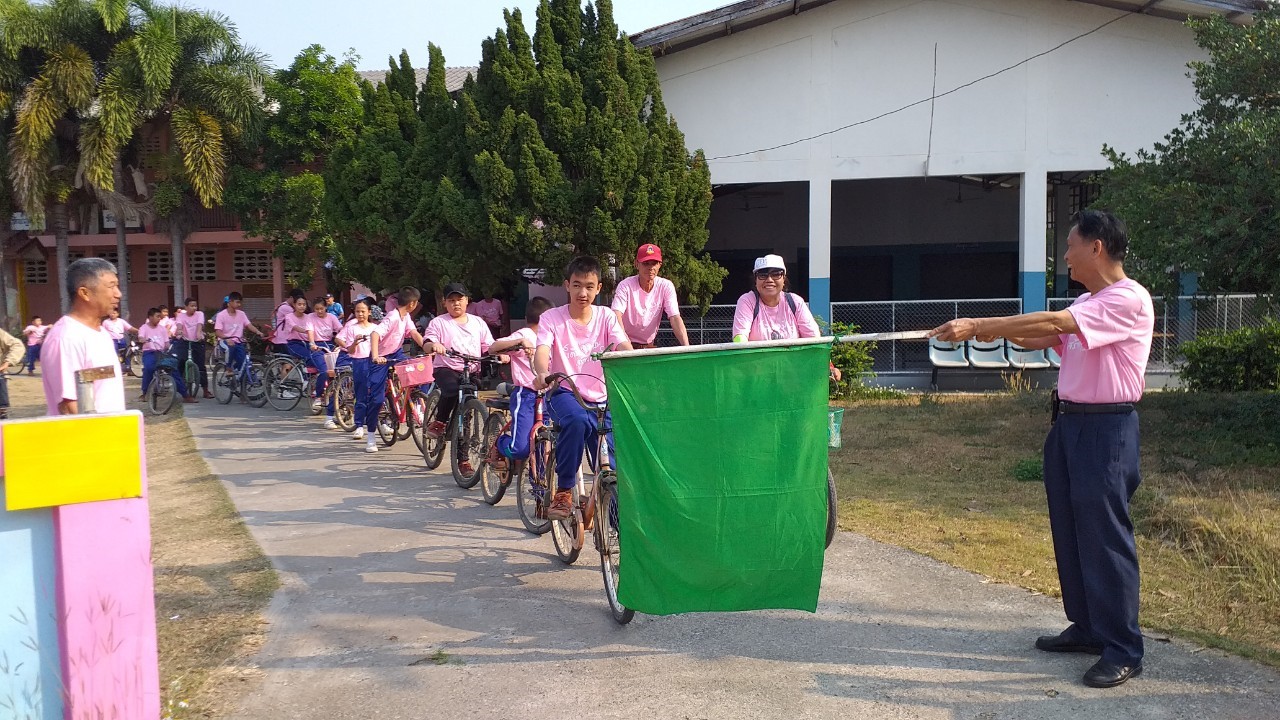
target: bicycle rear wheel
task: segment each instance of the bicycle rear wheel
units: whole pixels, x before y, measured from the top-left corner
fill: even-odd
[[[261,362],[251,362],[246,370],[248,374],[247,379],[244,375],[239,377],[240,389],[242,396],[251,407],[260,408],[266,405],[268,401],[268,388],[266,382],[266,369]]]
[[[600,553],[602,575],[611,615],[618,624],[626,624],[633,619],[635,611],[622,605],[617,598],[617,592],[620,575],[620,547],[618,537],[618,518],[616,481],[597,481],[601,483],[596,499],[597,504],[595,514],[595,537],[597,548]]]
[[[511,479],[511,460],[507,459],[507,468],[501,471],[494,469],[488,461],[489,453],[508,424],[504,413],[497,411],[491,411],[486,421],[483,446],[486,456],[481,472],[481,486],[483,498],[488,505],[495,505],[502,500]]]
[[[389,447],[393,446],[399,437],[399,427],[400,425],[397,412],[390,406],[390,401],[384,403],[379,412],[378,418],[377,431],[385,446]]]
[[[835,482],[832,474],[829,468],[828,472],[827,491],[827,522],[824,548],[829,546],[833,541],[838,527],[837,518],[837,512],[838,508]]]
[[[294,361],[291,368],[286,372],[284,368],[286,361],[276,360],[268,364],[266,372],[267,397],[268,401],[275,410],[287,412],[293,410],[301,400],[303,394],[304,384],[301,374],[299,361]]]
[[[553,543],[558,557],[564,564],[573,564],[580,557],[581,547],[576,545],[576,538],[579,530],[580,514],[576,508],[568,518],[550,521]]]
[[[233,376],[229,376],[229,371],[227,367],[224,363],[216,363],[213,368],[213,377],[212,379],[214,396],[218,403],[226,405],[230,403],[234,393],[236,380]]]
[[[425,434],[427,395],[420,388],[414,388],[409,392],[408,403],[408,408],[406,412],[406,425],[408,429],[408,433],[412,438],[416,447],[421,453],[424,444]]]
[[[152,414],[157,415],[167,414],[172,408],[177,399],[176,381],[168,369],[160,369],[155,372],[147,392],[147,405]]]
[[[430,470],[437,469],[442,462],[446,447],[448,430],[437,438],[433,438],[426,434],[424,429],[424,439],[422,451],[426,467]],[[434,389],[428,394],[424,414],[424,420],[428,425],[435,420],[441,395],[439,389]]]
[[[459,487],[466,489],[473,488],[480,480],[480,467],[484,459],[484,425],[488,410],[477,397],[469,397],[459,409],[459,420],[455,427],[455,436],[453,440],[452,469],[454,478]]]
[[[353,376],[349,373],[340,373],[333,382],[331,392],[335,399],[335,421],[344,432],[352,432],[355,428],[354,405],[354,383]]]
[[[516,480],[516,501],[518,514],[526,530],[531,533],[541,535],[549,531],[551,527],[550,521],[546,518],[546,508],[550,503],[551,495],[549,488],[554,484],[554,460],[552,444],[549,431],[543,427],[538,427],[531,445],[531,453],[520,476]]]

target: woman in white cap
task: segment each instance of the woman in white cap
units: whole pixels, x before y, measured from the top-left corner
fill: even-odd
[[[744,294],[737,301],[732,328],[734,342],[781,340],[819,337],[821,331],[807,304],[799,295],[787,291],[787,279],[784,259],[775,254],[769,254],[754,260],[754,289]],[[837,367],[831,366],[832,375],[839,381],[841,375]]]

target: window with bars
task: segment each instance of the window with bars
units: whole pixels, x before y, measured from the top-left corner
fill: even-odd
[[[1054,192],[1050,191],[1047,196],[1046,209],[1046,225],[1047,231],[1051,233],[1055,231],[1057,227],[1056,196]]]
[[[97,253],[94,255],[109,262],[119,270],[118,252],[114,250],[110,251],[106,251]]]
[[[26,260],[24,263],[24,277],[26,283],[39,284],[47,284],[49,281],[49,276],[48,261],[41,259],[37,260]]]
[[[1070,186],[1069,213],[1073,216],[1078,212],[1087,208],[1097,199],[1099,192],[1099,186],[1093,183],[1081,183]]]
[[[190,249],[188,253],[188,273],[191,281],[217,281],[216,256],[216,250],[210,249]]]
[[[171,251],[167,250],[146,252],[146,277],[148,282],[172,282],[173,276]]]
[[[233,261],[233,279],[239,281],[271,280],[273,276],[273,265],[270,249],[246,249],[242,248],[234,250]]]
[[[77,250],[73,251],[68,251],[68,264],[84,258],[86,257],[86,252],[81,250]]]

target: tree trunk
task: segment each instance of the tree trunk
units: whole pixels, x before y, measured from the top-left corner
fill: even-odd
[[[183,274],[183,264],[185,233],[179,218],[173,217],[170,222],[171,247],[172,263],[173,291],[174,297],[173,304],[181,305],[185,298],[186,291]]]
[[[61,314],[69,312],[71,299],[66,286],[67,273],[69,262],[69,252],[68,207],[66,203],[54,203],[50,209],[49,217],[56,240],[56,261],[58,268],[57,278],[61,304]]]
[[[116,220],[117,267],[121,294],[120,307],[120,317],[128,319],[129,315],[129,263],[127,245],[127,235],[122,214],[116,213]]]

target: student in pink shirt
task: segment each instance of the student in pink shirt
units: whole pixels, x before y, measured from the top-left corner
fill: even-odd
[[[195,298],[186,298],[183,310],[174,317],[174,336],[180,367],[184,366],[189,356],[197,366],[199,379],[204,398],[209,399],[214,397],[208,386],[206,366],[205,315],[199,308]],[[191,393],[194,398],[195,388],[191,388]]]
[[[668,317],[674,335],[680,345],[686,346],[690,344],[685,326],[679,312],[676,292],[673,282],[658,275],[663,262],[660,248],[653,244],[643,244],[638,249],[636,259],[637,274],[622,280],[616,288],[611,306],[618,316],[628,337],[636,349],[653,347],[663,314]]]
[[[139,341],[142,348],[142,361],[143,367],[140,400],[145,399],[146,393],[154,376],[155,369],[161,358],[167,355],[173,338],[170,330],[163,325],[163,314],[161,308],[150,308],[147,313],[148,321],[138,328]],[[177,390],[182,395],[184,404],[196,402],[194,396],[189,393],[181,373],[173,373]]]
[[[492,335],[500,334],[503,323],[503,305],[501,301],[496,299],[490,293],[485,295],[483,299],[469,305],[471,312],[482,319],[489,327]]]
[[[305,306],[305,293],[299,289],[293,289],[290,294],[276,309],[274,316],[274,322],[270,338],[275,352],[281,354],[290,354],[284,332],[284,325],[287,317],[295,313],[296,301],[303,300]]]
[[[66,287],[71,298],[71,311],[54,324],[44,341],[42,364],[42,381],[48,415],[75,414],[87,408],[79,408],[75,372],[82,370],[109,366],[114,372],[111,378],[93,381],[94,411],[100,413],[124,412],[126,408],[123,377],[111,337],[100,323],[120,301],[119,279],[114,265],[100,258],[84,258],[68,264],[66,275]]]
[[[324,354],[334,349],[333,340],[336,333],[341,330],[341,323],[336,317],[328,312],[326,299],[322,297],[312,301],[312,313],[306,315],[306,339],[308,351],[307,361],[308,365],[315,368],[318,373],[315,385],[315,398],[313,402],[313,409],[317,409],[329,380]],[[328,410],[326,416],[326,429],[332,429],[329,425],[333,419],[333,410]]]
[[[264,333],[254,326],[246,314],[241,309],[243,298],[241,293],[232,291],[227,297],[227,307],[216,315],[214,325],[215,335],[228,346],[227,361],[227,369],[228,375],[238,371],[248,360],[248,354],[244,342],[244,333],[249,332],[265,339]]]
[[[389,311],[371,336],[371,361],[369,377],[369,401],[364,422],[366,429],[366,452],[377,452],[376,437],[378,415],[385,401],[388,373],[394,364],[405,359],[403,345],[406,336],[411,336],[419,346],[423,346],[424,340],[413,325],[412,315],[419,307],[420,293],[415,287],[407,286],[400,289],[396,296],[396,305],[394,310]]]
[[[354,417],[359,424],[352,435],[354,439],[360,440],[366,437],[366,428],[364,424],[370,399],[369,381],[371,361],[371,337],[379,326],[370,321],[371,311],[374,304],[370,298],[360,298],[353,306],[354,318],[345,325],[335,338],[335,342],[344,349],[351,360],[354,397]]]
[[[511,426],[508,433],[499,437],[486,460],[498,471],[504,470],[508,458],[517,464],[511,476],[517,476],[524,460],[528,458],[530,450],[530,433],[532,429],[536,402],[535,378],[532,366],[532,358],[537,346],[537,335],[542,314],[551,308],[550,302],[542,297],[534,297],[527,303],[525,320],[528,325],[507,336],[496,341],[489,348],[490,353],[509,353],[514,390],[510,395]]]
[[[433,353],[434,381],[441,394],[435,417],[425,430],[432,439],[442,437],[458,404],[458,392],[465,361],[444,354],[450,350],[472,356],[479,356],[485,353],[493,343],[493,337],[486,322],[480,317],[466,313],[469,300],[465,286],[460,283],[449,283],[444,289],[444,302],[447,312],[433,319],[423,335],[431,344],[430,349]],[[459,462],[459,472],[468,477],[475,473],[470,463],[464,459]],[[473,366],[473,371],[479,373],[479,368]]]
[[[42,344],[49,327],[43,324],[41,316],[36,315],[31,318],[30,324],[24,328],[27,348],[25,360],[25,364],[29,375],[34,373],[35,362],[40,359]]]
[[[570,262],[564,273],[569,300],[567,305],[545,311],[540,318],[534,362],[535,388],[541,390],[547,387],[546,377],[552,373],[563,373],[570,376],[585,401],[602,404],[606,399],[603,369],[599,360],[591,356],[610,350],[629,350],[633,348],[614,311],[593,305],[601,289],[599,262],[590,257],[579,257]],[[556,457],[557,491],[548,510],[548,518],[564,519],[571,513],[574,500],[572,493],[585,450],[592,449],[590,442],[596,431],[596,416],[580,406],[568,388],[560,387],[545,400],[546,411],[558,427]],[[612,436],[608,442],[612,451]]]
[[[1112,688],[1143,672],[1144,645],[1139,625],[1139,569],[1129,503],[1140,482],[1138,417],[1134,404],[1141,398],[1155,321],[1149,291],[1127,277],[1123,265],[1129,244],[1124,222],[1107,212],[1087,209],[1075,215],[1064,257],[1072,278],[1089,290],[1065,310],[998,318],[956,319],[937,328],[930,334],[944,341],[991,340],[1001,336],[1029,349],[1060,348],[1062,360],[1053,412],[1054,422],[1044,446],[1044,478],[1064,608],[1071,625],[1057,635],[1039,637],[1034,644],[1042,651],[1100,654],[1102,658],[1086,672],[1082,681],[1091,687]]]
[[[161,311],[160,325],[170,332],[172,334],[174,331],[174,320],[171,314],[170,307],[162,305],[157,308]]]

